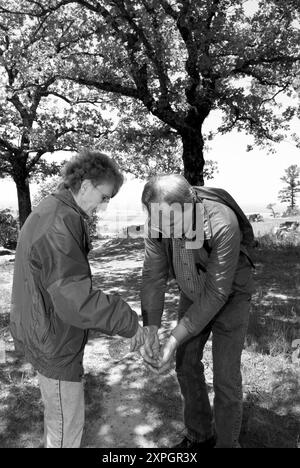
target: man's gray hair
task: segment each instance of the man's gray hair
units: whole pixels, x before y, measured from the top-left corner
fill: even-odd
[[[150,213],[151,203],[161,203],[165,202],[169,204],[178,203],[183,207],[185,203],[192,203],[194,196],[194,192],[192,187],[182,175],[178,174],[164,174],[151,177],[145,186],[142,195],[142,203]]]

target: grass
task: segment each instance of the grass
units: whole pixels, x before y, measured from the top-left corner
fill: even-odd
[[[256,265],[255,279],[257,288],[253,299],[248,333],[242,360],[242,369],[244,385],[244,413],[241,440],[242,446],[251,448],[266,447],[300,447],[300,361],[294,360],[292,343],[300,337],[299,290],[300,257],[299,248],[294,242],[280,243],[270,235],[260,237],[254,253]],[[177,441],[183,433],[181,396],[174,371],[165,376],[156,377],[149,374],[143,365],[139,356],[134,355],[117,364],[112,361],[106,349],[112,338],[93,331],[85,352],[86,426],[82,446],[87,447],[168,447]],[[0,365],[0,447],[42,447],[43,417],[42,406],[36,377],[15,355],[7,333],[7,363]],[[106,244],[104,249],[96,249],[91,255],[91,264],[94,276],[94,286],[111,293],[119,293],[138,311],[139,305],[140,278],[143,256],[143,242],[139,239],[124,239],[119,242],[114,240]],[[0,329],[8,324],[9,294],[11,285],[12,265],[0,265],[0,278],[4,286],[0,293]],[[174,284],[170,284],[166,297],[166,312],[164,316],[162,339],[166,337],[175,324],[178,293]],[[205,348],[204,361],[210,398],[213,402],[213,384],[211,350],[210,340]]]
[[[252,309],[248,331],[247,342],[255,351],[274,355],[282,354],[291,355],[293,342],[300,337],[299,287],[300,261],[300,242],[297,244],[293,235],[281,242],[270,234],[260,238],[258,245],[254,252],[254,258],[256,265],[255,277],[257,289],[252,302]]]

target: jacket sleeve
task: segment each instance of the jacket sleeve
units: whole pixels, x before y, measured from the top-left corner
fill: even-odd
[[[80,217],[75,222],[73,218],[63,218],[56,217],[55,222],[47,234],[38,243],[36,247],[41,264],[43,286],[50,295],[55,311],[62,321],[78,328],[85,329],[97,329],[109,335],[117,334],[126,337],[131,337],[136,333],[138,325],[138,316],[120,296],[107,294],[100,290],[93,290],[90,267],[82,245],[82,238],[83,232]]]
[[[220,310],[226,302],[231,292],[232,285],[238,263],[240,251],[240,230],[237,223],[233,223],[222,227],[213,235],[212,244],[212,250],[206,272],[202,290],[199,294],[197,300],[189,307],[184,316],[172,333],[179,342],[183,342],[187,337],[199,334]]]
[[[141,304],[144,326],[153,325],[160,327],[161,323],[161,319],[164,307],[164,300],[166,287],[168,278],[169,266],[167,255],[163,243],[155,239],[145,238],[145,253],[142,277],[141,298]]]

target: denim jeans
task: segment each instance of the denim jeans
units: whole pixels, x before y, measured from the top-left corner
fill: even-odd
[[[45,448],[79,448],[82,436],[84,423],[84,395],[83,382],[76,382],[62,381],[48,378],[38,373],[39,384],[44,405],[44,444]]]
[[[241,357],[249,319],[250,301],[249,295],[236,294],[231,297],[217,315],[201,333],[179,346],[176,356],[176,368],[177,376],[180,386],[184,404],[184,420],[187,432],[187,436],[190,440],[202,442],[216,433],[218,448],[239,448],[238,440],[241,428],[243,400],[241,366]],[[213,422],[213,413],[210,405],[204,373],[204,366],[202,362],[204,347],[209,337],[212,331],[213,382],[214,388],[214,426]],[[191,302],[185,295],[181,294],[179,306],[179,318],[183,317]]]

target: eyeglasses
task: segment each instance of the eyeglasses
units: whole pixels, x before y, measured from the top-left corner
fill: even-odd
[[[108,195],[102,192],[101,189],[98,188],[98,186],[93,187],[102,195],[102,202],[104,203],[108,203],[110,201],[111,197],[111,195]]]

